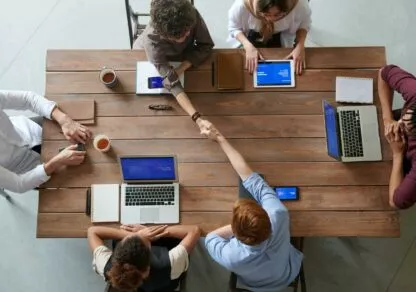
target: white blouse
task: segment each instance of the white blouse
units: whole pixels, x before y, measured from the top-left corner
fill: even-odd
[[[282,47],[292,47],[296,36],[296,32],[300,29],[310,30],[311,24],[311,13],[312,13],[307,0],[300,0],[288,15],[274,23],[274,32],[276,33],[281,32]],[[235,0],[228,13],[228,25],[229,35],[228,42],[234,47],[238,47],[240,44],[236,37],[238,33],[243,32],[246,36],[250,30],[260,31],[262,21],[254,17],[244,5],[244,0]]]

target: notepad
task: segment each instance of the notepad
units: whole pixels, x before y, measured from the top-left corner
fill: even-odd
[[[160,77],[159,73],[153,64],[147,61],[138,61],[136,68],[136,94],[140,95],[141,94],[170,94],[169,90],[163,88],[150,88],[149,79],[155,77]],[[178,77],[183,87],[184,85],[184,74],[182,74]],[[170,62],[169,64],[174,67],[177,67],[182,63],[178,62]]]
[[[373,79],[371,78],[340,77],[338,76],[336,79],[336,102],[359,103],[364,103],[373,104]]]
[[[119,184],[92,184],[91,187],[91,221],[96,223],[101,222],[120,222],[120,205]]]

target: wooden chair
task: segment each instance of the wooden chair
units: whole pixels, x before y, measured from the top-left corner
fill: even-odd
[[[134,10],[130,4],[130,0],[125,0],[126,12],[127,19],[130,44],[131,50],[133,47],[134,42],[143,31],[146,27],[146,26],[150,19],[150,14],[148,13],[140,13]],[[194,0],[190,0],[191,4],[194,5]]]
[[[289,285],[289,288],[293,288],[293,292],[297,292],[298,290],[299,282],[301,287],[301,292],[307,292],[306,285],[306,283],[304,271],[303,264],[302,264],[298,275],[294,281]],[[240,289],[236,287],[236,275],[233,273],[231,273],[229,284],[229,292],[252,292],[244,289]],[[302,237],[292,237],[291,240],[292,245],[297,249],[302,252],[303,252],[303,248],[304,238]]]

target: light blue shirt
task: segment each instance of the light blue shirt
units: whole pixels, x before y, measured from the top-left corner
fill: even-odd
[[[237,287],[257,292],[273,292],[285,288],[295,279],[299,272],[303,256],[301,252],[294,248],[290,243],[289,220],[289,214],[287,209],[276,196],[275,191],[256,173],[252,173],[243,183],[244,187],[248,190],[267,213],[271,221],[272,231],[271,235],[267,240],[256,246],[249,246],[244,244],[235,238],[225,239],[213,233],[208,234],[205,241],[206,247],[212,258],[220,264],[237,275]]]

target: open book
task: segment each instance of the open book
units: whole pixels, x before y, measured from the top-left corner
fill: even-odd
[[[136,94],[169,94],[168,90],[162,87],[161,81],[160,77],[161,77],[157,70],[153,64],[147,61],[138,61],[136,68]],[[182,74],[178,77],[183,87],[184,85],[184,74]],[[182,63],[179,62],[171,62],[170,65],[176,68]]]
[[[336,78],[336,102],[359,103],[366,103],[373,104],[373,79],[371,78],[340,77],[338,75]]]

